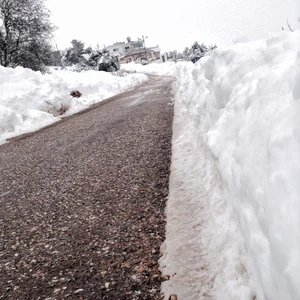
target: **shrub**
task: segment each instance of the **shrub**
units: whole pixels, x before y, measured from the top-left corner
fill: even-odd
[[[106,50],[94,50],[90,47],[84,50],[84,45],[81,41],[73,40],[72,43],[73,47],[68,49],[65,55],[62,60],[62,64],[66,66],[75,66],[75,70],[79,72],[85,70],[96,70],[100,71],[111,72],[118,71],[120,68],[117,58],[111,54]]]

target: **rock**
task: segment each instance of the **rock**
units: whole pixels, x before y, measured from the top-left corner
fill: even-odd
[[[170,277],[169,275],[163,275],[162,274],[161,279],[162,282],[167,281],[171,278]]]
[[[178,298],[176,294],[171,294],[169,298],[169,300],[178,300]]]
[[[153,267],[155,263],[153,260],[149,260],[147,263],[148,268],[149,267]]]

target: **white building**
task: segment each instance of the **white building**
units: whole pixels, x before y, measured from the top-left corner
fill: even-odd
[[[130,41],[126,43],[124,42],[118,42],[106,47],[107,50],[112,54],[116,56],[122,55],[134,49],[140,49],[144,48],[144,42],[141,40],[137,41]]]
[[[119,62],[122,63],[138,62],[143,64],[143,60],[145,62],[154,61],[160,59],[160,51],[159,46],[155,46],[157,47],[147,48],[133,49],[119,56]]]

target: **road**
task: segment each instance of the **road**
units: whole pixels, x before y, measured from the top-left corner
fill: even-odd
[[[164,211],[168,190],[173,110],[171,91],[172,78],[154,78],[134,90],[124,93],[41,130],[12,140],[0,148],[0,299],[160,299],[161,276],[158,270],[159,248],[165,237],[165,220]]]

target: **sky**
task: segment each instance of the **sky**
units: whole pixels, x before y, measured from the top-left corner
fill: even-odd
[[[300,0],[187,0],[183,1],[171,0],[153,0],[149,1],[127,0],[102,1],[96,0],[75,1],[71,0],[46,0],[46,4],[51,12],[51,20],[58,28],[55,33],[54,42],[60,51],[70,46],[71,39],[78,39],[84,42],[86,46],[99,47],[107,46],[117,42],[124,42],[129,35],[133,41],[144,35],[146,47],[159,45],[162,51],[176,50],[181,51],[196,41],[207,44],[228,45],[240,37],[245,37],[249,40],[264,38],[275,32],[281,31],[282,27],[288,31],[287,20],[293,28],[300,27],[297,19],[300,15]]]

